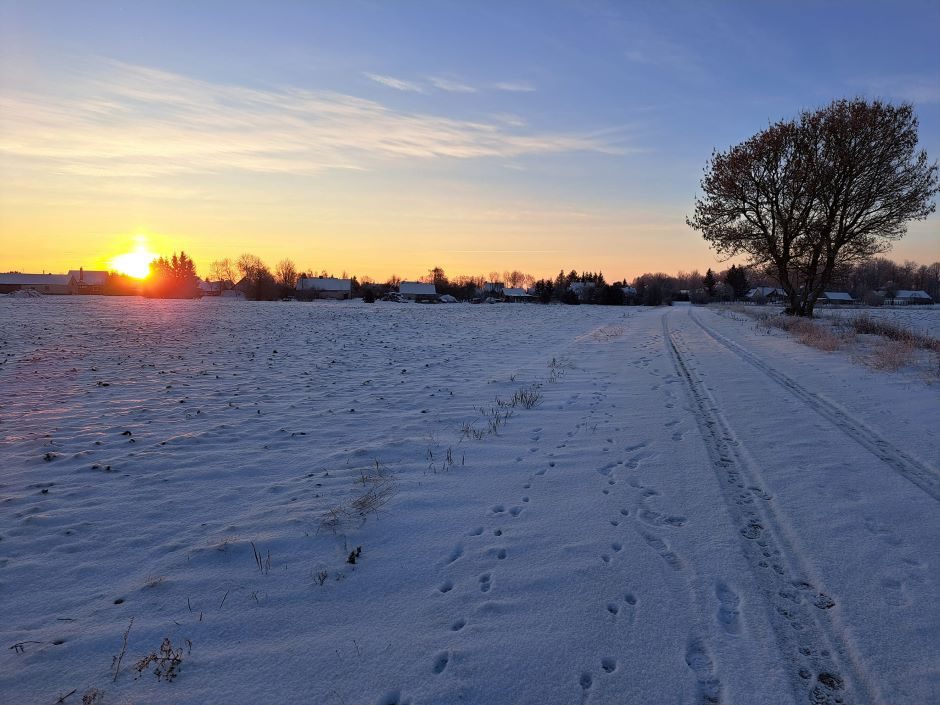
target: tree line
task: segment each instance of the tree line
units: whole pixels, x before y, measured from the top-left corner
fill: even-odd
[[[721,271],[680,271],[673,275],[661,272],[641,274],[632,280],[607,282],[602,272],[561,270],[556,277],[538,279],[522,271],[490,272],[486,275],[458,275],[450,278],[441,266],[432,268],[418,281],[434,284],[438,294],[449,294],[460,300],[471,300],[480,296],[486,282],[498,282],[509,287],[526,289],[540,303],[615,305],[661,305],[680,300],[697,302],[741,300],[751,288],[760,286],[780,288],[780,282],[765,267],[733,265]],[[840,263],[828,281],[833,290],[849,292],[856,300],[878,305],[883,297],[879,292],[893,293],[898,290],[923,290],[936,301],[940,301],[940,262],[924,265],[911,261],[898,263],[881,256],[859,262]],[[296,284],[301,277],[331,277],[331,272],[301,271],[290,258],[281,259],[272,270],[257,256],[246,253],[235,259],[214,260],[208,267],[208,279],[231,289],[238,282],[245,297],[256,300],[276,300],[284,298],[313,298],[317,293],[297,291]],[[144,289],[145,295],[157,298],[191,298],[201,295],[194,261],[184,252],[155,260]],[[402,279],[394,274],[382,283],[342,272],[341,278],[351,280],[351,296],[374,301],[378,296],[397,289]],[[113,277],[111,293],[130,293],[131,282],[123,277]]]

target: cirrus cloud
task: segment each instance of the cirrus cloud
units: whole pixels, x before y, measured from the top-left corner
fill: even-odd
[[[5,90],[0,95],[0,161],[45,167],[56,172],[116,178],[233,171],[302,174],[331,169],[371,169],[384,160],[476,159],[492,157],[508,160],[535,154],[578,152],[622,154],[632,151],[607,134],[524,130],[499,120],[487,122],[396,110],[378,102],[336,92],[310,90],[294,87],[260,88],[214,83],[147,67],[103,61],[73,81],[51,80],[44,86]]]

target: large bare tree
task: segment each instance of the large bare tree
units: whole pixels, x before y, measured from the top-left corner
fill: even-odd
[[[892,243],[905,235],[907,221],[924,219],[937,208],[932,198],[938,193],[938,169],[917,146],[918,121],[910,104],[895,106],[882,101],[838,100],[819,110],[803,112],[797,119],[779,122],[725,152],[714,152],[701,183],[703,196],[696,199],[694,216],[686,220],[719,254],[729,257],[746,254],[752,265],[763,267],[778,280],[788,296],[788,314],[812,317],[815,303],[828,286],[837,267],[867,259],[890,248]]]
[[[228,281],[234,283],[236,279],[236,269],[232,262],[228,257],[220,260],[216,260],[211,263],[209,267],[209,272],[210,280],[223,282]]]
[[[297,281],[298,275],[296,267],[293,261],[288,258],[284,258],[276,265],[274,273],[277,284],[285,288],[293,289]]]

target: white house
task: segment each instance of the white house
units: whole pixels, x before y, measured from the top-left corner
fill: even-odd
[[[5,273],[0,275],[0,294],[5,294],[21,290],[33,290],[43,294],[55,294],[66,295],[72,293],[72,278],[68,275],[38,274]]]
[[[895,292],[893,297],[886,297],[885,303],[891,305],[933,304],[933,300],[924,290],[899,290]]]
[[[312,294],[314,298],[335,299],[340,300],[345,299],[349,299],[351,295],[351,279],[344,279],[320,277],[300,277],[297,282],[296,287],[297,291]]]
[[[830,304],[841,305],[854,303],[855,301],[849,293],[843,292],[832,292],[826,291],[819,297],[818,302],[822,304]]]
[[[786,299],[786,294],[783,289],[772,287],[761,286],[753,288],[745,294],[745,298],[752,300],[764,300],[773,301]]]
[[[197,288],[199,289],[203,296],[220,296],[223,289],[223,281],[208,281],[200,279],[197,279]]]
[[[576,295],[580,301],[584,302],[590,299],[596,286],[594,282],[575,281],[570,283],[568,289]]]
[[[409,281],[401,281],[399,287],[399,293],[405,298],[414,301],[435,301],[438,297],[434,283],[425,283]]]
[[[507,301],[522,302],[534,301],[535,297],[529,294],[522,288],[503,288],[502,295]]]

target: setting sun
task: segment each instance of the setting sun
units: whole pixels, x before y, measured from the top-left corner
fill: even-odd
[[[150,275],[150,264],[157,258],[156,254],[149,251],[143,243],[139,243],[135,251],[118,255],[110,260],[109,265],[112,270],[138,279],[144,279]]]

